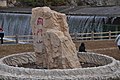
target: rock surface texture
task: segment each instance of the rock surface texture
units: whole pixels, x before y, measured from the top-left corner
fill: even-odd
[[[76,48],[75,45],[72,40],[69,33],[68,25],[66,21],[66,15],[52,10],[48,7],[37,7],[32,9],[32,14],[31,23],[33,35],[34,41],[34,46],[36,57],[37,57],[36,62],[40,67],[44,67],[50,69],[57,69],[55,68],[62,69],[66,69],[77,68],[81,67],[81,66],[78,59],[77,54]]]

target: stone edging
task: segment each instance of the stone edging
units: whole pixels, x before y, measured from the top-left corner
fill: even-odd
[[[93,53],[88,53],[90,52],[84,53],[78,53],[78,57],[80,56],[79,60],[84,61],[89,61],[98,62],[96,63],[100,64],[105,62],[101,62],[100,63],[101,59],[104,61],[105,60],[109,60],[103,64],[103,66],[96,67],[84,68],[67,69],[34,69],[19,67],[8,66],[7,64],[10,64],[11,62],[9,62],[11,58],[12,60],[17,58],[16,57],[20,59],[22,59],[23,60],[16,60],[20,63],[27,62],[33,62],[35,61],[35,57],[34,52],[27,52],[25,53],[15,54],[4,57],[0,59],[0,78],[7,80],[12,80],[16,79],[18,80],[22,80],[26,79],[25,80],[29,79],[36,80],[44,79],[48,80],[53,79],[57,80],[60,79],[75,79],[90,80],[97,79],[95,80],[100,80],[104,79],[106,80],[110,78],[114,78],[119,77],[120,79],[120,62],[111,57],[105,55]],[[23,55],[26,58],[24,59],[23,59]],[[105,59],[103,60],[103,56]],[[7,59],[8,61],[4,61]],[[12,63],[12,64],[14,63],[12,62]],[[95,59],[96,58],[98,59]],[[84,60],[85,59],[87,60]],[[110,60],[112,61],[109,61]]]

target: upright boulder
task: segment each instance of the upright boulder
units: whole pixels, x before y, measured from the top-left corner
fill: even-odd
[[[36,57],[37,57],[36,62],[39,66],[51,69],[55,69],[57,68],[61,69],[70,68],[77,68],[81,67],[81,66],[78,59],[77,54],[76,48],[75,45],[72,40],[69,33],[68,25],[66,21],[66,15],[52,10],[48,7],[37,7],[32,9],[32,15],[31,22],[32,30],[34,41],[33,41]]]

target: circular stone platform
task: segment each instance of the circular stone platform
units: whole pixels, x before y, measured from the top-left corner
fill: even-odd
[[[93,53],[88,53],[90,52],[84,53],[78,53],[78,55],[80,63],[92,63],[101,66],[95,67],[80,68],[68,69],[36,69],[20,67],[16,67],[19,65],[30,63],[35,63],[36,59],[34,52],[25,52],[27,53],[23,53],[15,54],[4,57],[0,59],[0,79],[9,80],[44,80],[42,79],[49,80],[54,80],[52,79],[59,80],[74,79],[74,80],[78,79],[83,80],[110,80],[115,78],[119,78],[120,80],[120,62],[111,57],[104,55]]]

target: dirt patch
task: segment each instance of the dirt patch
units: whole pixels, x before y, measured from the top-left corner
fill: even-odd
[[[79,41],[75,42],[77,49],[77,51],[79,47],[82,42],[84,42],[85,43],[86,51],[98,53],[98,54],[102,54],[110,56],[116,58],[114,59],[120,60],[120,51],[116,45],[116,44],[114,40],[100,40],[98,41]]]
[[[2,57],[12,54],[16,54],[17,53],[18,54],[24,52],[29,52],[34,51],[33,46],[32,44],[13,44],[9,45],[7,44],[4,44],[0,45],[0,57]]]
[[[86,47],[86,51],[93,52],[101,54],[103,54],[113,57],[118,60],[120,60],[120,51],[116,45],[114,41],[115,40],[100,40],[98,41],[79,41],[75,42],[77,50],[78,50],[79,46],[80,46],[81,42],[84,42]],[[6,56],[12,54],[18,54],[22,52],[29,52],[34,51],[33,46],[32,44],[24,44],[10,45],[9,45],[4,44],[0,46],[0,57]]]

